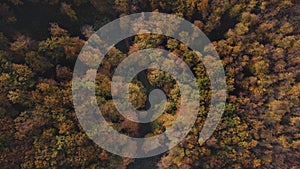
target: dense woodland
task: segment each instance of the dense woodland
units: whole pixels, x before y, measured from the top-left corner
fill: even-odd
[[[195,168],[286,168],[295,169],[300,168],[300,9],[299,0],[134,0],[1,0],[0,5],[0,153],[0,168],[6,169],[29,168],[129,168],[178,168],[182,169]],[[130,121],[121,116],[114,107],[110,92],[110,82],[113,71],[120,62],[130,54],[141,49],[154,48],[161,48],[177,54],[188,64],[196,77],[200,89],[201,99],[199,115],[193,128],[183,141],[174,148],[163,154],[149,158],[141,159],[124,158],[105,151],[88,138],[77,120],[72,101],[72,72],[80,50],[91,35],[103,25],[121,16],[144,11],[154,11],[173,14],[184,18],[197,26],[209,37],[220,56],[226,73],[228,96],[226,108],[221,121],[211,138],[199,146],[198,136],[207,115],[210,95],[210,81],[205,72],[205,68],[201,61],[197,59],[185,44],[166,36],[151,34],[142,34],[126,39],[115,46],[107,55],[97,74],[96,92],[99,108],[108,112],[104,115],[114,128],[121,133],[136,137],[149,137],[163,132],[176,118],[177,103],[180,96],[178,86],[172,77],[160,70],[148,70],[140,73],[132,82],[130,99],[137,109],[147,109],[147,95],[150,89],[159,88],[165,92],[168,100],[164,114],[153,122],[141,125]]]

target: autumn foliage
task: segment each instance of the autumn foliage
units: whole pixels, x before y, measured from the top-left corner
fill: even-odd
[[[228,1],[218,0],[161,0],[98,0],[2,0],[0,6],[0,168],[6,169],[23,168],[115,168],[180,168],[288,168],[295,169],[300,167],[300,31],[300,3],[296,0],[232,0]],[[196,25],[210,38],[222,61],[226,74],[228,97],[222,120],[211,138],[201,145],[198,142],[198,137],[209,110],[210,92],[210,82],[203,64],[184,43],[166,36],[146,33],[125,39],[110,50],[97,73],[95,89],[99,108],[105,111],[104,117],[118,132],[134,137],[148,137],[162,133],[176,118],[180,94],[178,85],[172,76],[160,70],[150,69],[140,73],[134,78],[130,86],[130,99],[135,108],[143,110],[149,107],[147,96],[152,89],[159,88],[165,92],[168,100],[163,114],[154,122],[142,125],[124,118],[115,108],[110,93],[110,84],[113,72],[119,63],[130,54],[142,49],[153,48],[165,49],[182,58],[189,66],[197,79],[200,95],[200,108],[195,125],[183,141],[174,148],[164,154],[144,160],[124,158],[110,153],[95,144],[84,132],[76,117],[72,102],[72,75],[75,62],[82,47],[89,37],[101,26],[121,16],[143,11],[152,11],[175,14],[188,20]],[[87,54],[86,59],[94,59]]]

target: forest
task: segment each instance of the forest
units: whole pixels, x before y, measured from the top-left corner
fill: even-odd
[[[281,169],[300,169],[300,0],[294,0],[84,0],[1,0],[0,5],[0,168],[7,169],[59,168],[66,169],[72,168],[89,169],[155,169],[219,169],[223,168],[238,169],[246,168]],[[177,146],[162,154],[147,158],[132,158],[122,157],[109,152],[97,145],[86,134],[76,116],[72,99],[72,80],[75,63],[82,48],[88,40],[99,28],[120,17],[141,12],[158,12],[176,15],[189,21],[206,34],[221,59],[225,71],[227,87],[227,99],[222,119],[211,137],[201,144],[198,143],[199,135],[208,113],[211,96],[210,80],[203,62],[196,57],[187,45],[173,38],[164,35],[144,33],[123,40],[110,49],[97,72],[95,87],[97,103],[106,120],[118,132],[131,137],[151,137],[164,132],[176,120],[178,105],[181,96],[179,88],[174,78],[165,72],[157,69],[149,69],[141,72],[131,81],[129,97],[136,110],[146,110],[149,106],[148,93],[157,87],[165,92],[167,100],[164,113],[151,123],[135,123],[123,117],[114,106],[111,93],[111,83],[113,72],[121,61],[131,54],[140,50],[154,48],[164,49],[179,56],[190,68],[197,80],[200,95],[199,102],[200,108],[194,125],[186,137]],[[94,59],[88,54],[85,59]]]

